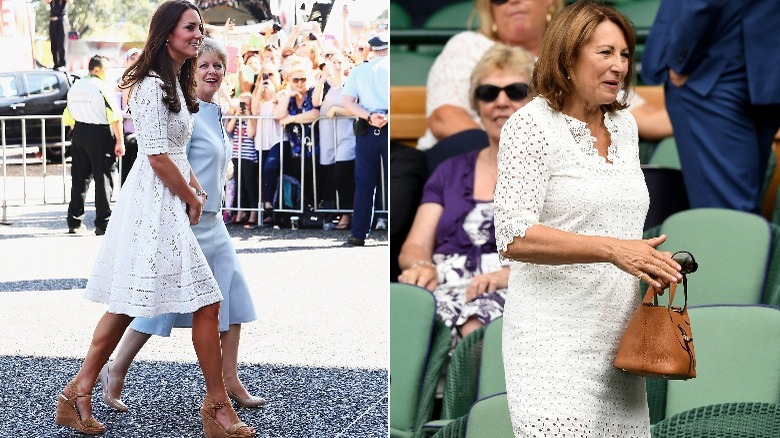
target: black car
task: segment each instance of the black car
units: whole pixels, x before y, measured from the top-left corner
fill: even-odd
[[[0,73],[0,116],[61,116],[66,106],[68,93],[71,83],[66,73],[54,70],[35,70],[31,71],[6,72]],[[45,118],[45,140],[47,152],[47,160],[57,162],[62,160],[61,153],[62,136],[61,127],[61,119],[56,117]],[[41,147],[43,143],[41,128],[42,118],[31,118],[25,120],[26,142],[27,146],[36,146]],[[6,145],[11,146],[22,145],[22,122],[18,120],[5,120],[5,135]],[[70,128],[66,126],[65,135],[66,144],[70,137]],[[0,129],[4,128],[0,122]],[[70,155],[67,148],[66,155]]]

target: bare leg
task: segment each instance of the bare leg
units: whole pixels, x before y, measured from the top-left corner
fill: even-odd
[[[109,388],[104,388],[103,391],[108,391],[109,396],[117,399],[121,398],[121,394],[128,369],[135,357],[148,340],[150,339],[151,335],[136,331],[130,328],[125,333],[121,344],[114,359],[111,363],[109,369]]]
[[[199,309],[193,313],[192,341],[205,379],[207,393],[214,403],[226,403],[226,407],[216,410],[217,420],[226,428],[240,421],[239,420],[229,401],[226,391],[222,374],[222,357],[218,327],[219,303],[215,303]]]
[[[229,331],[221,333],[222,349],[222,371],[226,389],[234,395],[241,399],[247,399],[251,396],[246,389],[238,377],[237,372],[238,354],[238,350],[240,338],[241,324],[234,324],[229,326]]]
[[[131,316],[106,312],[96,326],[89,349],[80,369],[72,381],[80,393],[91,393],[101,369],[117,346],[125,330],[133,319]],[[92,415],[91,397],[79,397],[76,402],[77,408],[82,419],[89,419]],[[72,396],[70,389],[66,387],[62,392],[68,397]]]
[[[472,317],[463,324],[460,328],[460,332],[462,337],[464,338],[474,331],[482,327],[483,325],[476,317]]]

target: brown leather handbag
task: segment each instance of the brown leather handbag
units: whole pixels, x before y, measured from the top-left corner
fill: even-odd
[[[656,290],[649,286],[642,302],[631,319],[620,342],[613,366],[630,373],[647,377],[681,380],[696,378],[696,362],[690,320],[687,310],[687,279],[685,274],[694,272],[697,266],[690,253],[682,251],[675,253],[674,257],[682,267],[685,302],[682,308],[672,306],[677,285],[673,282],[670,287],[668,306],[659,306]]]

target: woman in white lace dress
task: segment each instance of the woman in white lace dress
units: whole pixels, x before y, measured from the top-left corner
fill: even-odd
[[[537,96],[508,120],[502,131],[495,198],[496,239],[499,252],[512,263],[504,315],[503,351],[509,404],[515,436],[649,437],[649,417],[643,379],[613,368],[612,364],[622,332],[640,300],[638,278],[660,289],[681,279],[680,268],[668,254],[655,249],[666,237],[642,240],[642,228],[650,200],[639,164],[636,121],[625,109],[626,100],[616,101],[619,89],[629,89],[633,71],[634,36],[630,23],[613,8],[585,0],[564,9],[554,20],[546,33],[531,85]]]
[[[199,9],[186,0],[171,0],[160,5],[151,20],[149,35],[141,56],[124,74],[122,85],[131,89],[129,107],[136,127],[139,149],[137,161],[129,174],[109,224],[86,288],[85,298],[109,305],[95,329],[89,351],[79,371],[58,397],[56,423],[89,434],[102,434],[107,429],[93,417],[90,396],[100,371],[134,317],[151,317],[165,313],[193,313],[193,342],[205,380],[207,393],[201,409],[205,435],[209,437],[222,436],[254,436],[254,429],[239,421],[228,399],[222,376],[222,363],[218,325],[219,302],[223,296],[190,227],[198,223],[207,197],[190,168],[185,149],[192,130],[193,114],[199,109],[194,90],[195,67],[194,58],[202,39],[202,23]]]

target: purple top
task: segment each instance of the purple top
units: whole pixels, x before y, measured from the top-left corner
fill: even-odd
[[[489,238],[486,243],[480,246],[476,246],[464,229],[464,221],[468,213],[472,211],[477,203],[492,202],[485,200],[476,201],[473,196],[475,169],[477,157],[480,151],[478,150],[451,158],[439,164],[426,183],[424,189],[421,203],[434,203],[442,205],[444,209],[437,225],[435,247],[434,253],[445,254],[462,254],[467,256],[467,268],[474,272],[479,266],[479,261],[482,254],[497,252],[494,224],[492,220],[487,222]]]

